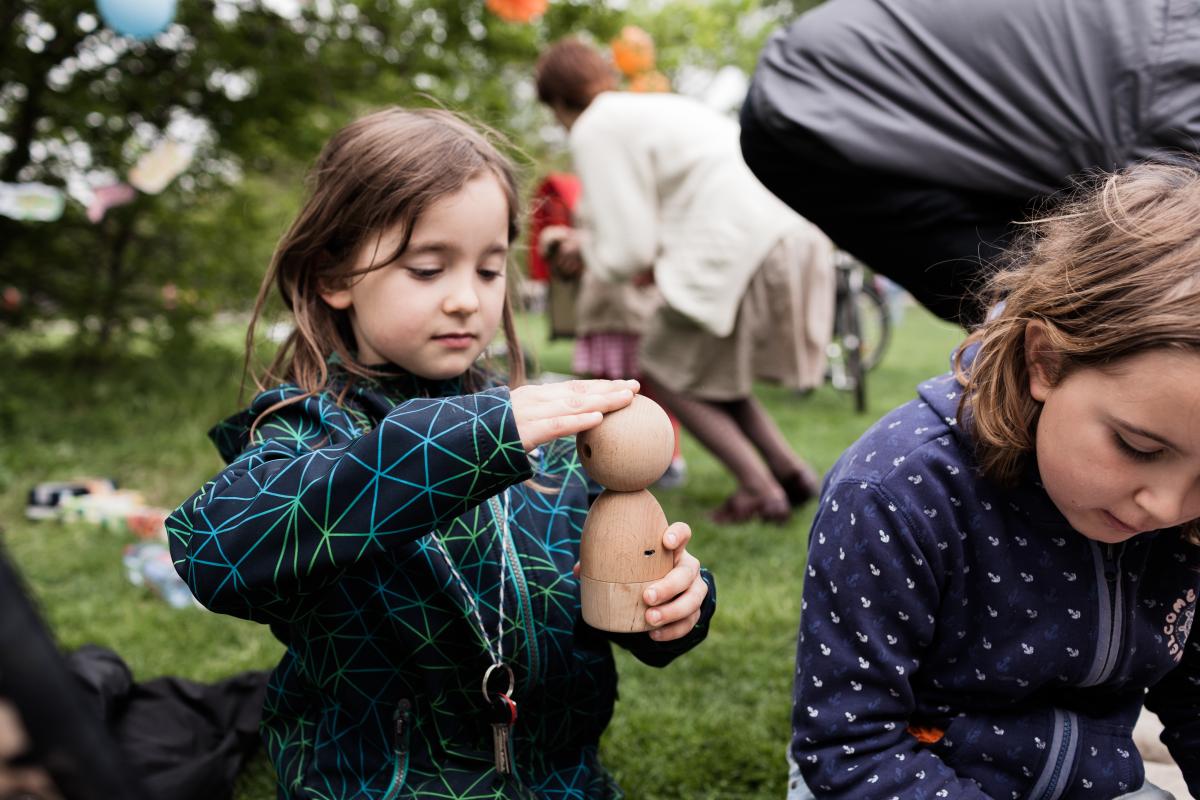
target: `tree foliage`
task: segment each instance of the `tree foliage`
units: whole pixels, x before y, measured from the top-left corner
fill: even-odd
[[[0,326],[23,325],[42,317],[70,318],[93,344],[109,344],[134,321],[184,324],[193,316],[248,303],[277,237],[295,209],[303,170],[332,131],[364,109],[393,103],[446,105],[508,132],[535,162],[547,154],[541,131],[550,121],[534,101],[529,75],[540,48],[567,33],[585,33],[603,44],[631,21],[646,27],[658,41],[660,66],[669,72],[685,65],[713,68],[731,63],[750,71],[765,34],[797,11],[796,3],[729,0],[618,3],[554,0],[543,17],[531,24],[511,24],[494,17],[480,0],[194,0],[179,3],[177,20],[153,41],[136,41],[105,28],[91,0],[4,0],[0,5],[0,181],[97,186],[122,179],[139,156],[169,135],[196,138],[196,157],[186,172],[159,195],[143,195],[92,225],[79,203],[70,203],[62,219],[54,223],[18,222],[0,216],[0,288],[15,287],[25,299],[18,308],[0,310]]]

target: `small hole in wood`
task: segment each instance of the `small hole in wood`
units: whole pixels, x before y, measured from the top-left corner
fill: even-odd
[[[582,448],[583,454],[585,458],[592,458],[592,450],[589,444],[584,444]]]
[[[648,557],[653,555],[656,551],[653,549],[648,549],[644,551],[644,555]]]

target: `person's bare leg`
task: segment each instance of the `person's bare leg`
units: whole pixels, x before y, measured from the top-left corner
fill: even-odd
[[[793,450],[780,429],[768,412],[752,395],[751,397],[728,404],[731,415],[765,460],[772,474],[785,490],[792,505],[801,506],[819,492],[819,479],[817,473]]]
[[[714,515],[715,521],[738,521],[754,515],[774,521],[783,521],[789,514],[787,495],[731,413],[727,404],[707,401],[670,390],[646,374],[641,379],[652,395],[678,418],[683,426],[732,473],[739,485],[739,490]]]

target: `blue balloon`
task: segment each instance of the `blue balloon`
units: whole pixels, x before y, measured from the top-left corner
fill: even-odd
[[[149,39],[167,27],[174,18],[176,7],[176,0],[97,0],[97,5],[100,15],[108,26],[118,33],[140,39]]]

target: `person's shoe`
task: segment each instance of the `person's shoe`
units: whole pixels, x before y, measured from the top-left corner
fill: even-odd
[[[655,483],[655,488],[666,489],[673,489],[681,487],[686,483],[687,477],[687,467],[686,463],[682,457],[674,457],[664,473]]]
[[[791,518],[791,507],[785,498],[767,498],[758,496],[739,489],[710,514],[710,520],[716,524],[734,524],[756,520],[778,525],[786,523]]]
[[[819,474],[807,465],[805,465],[795,473],[778,479],[786,494],[792,508],[800,508],[819,494],[821,486]]]

